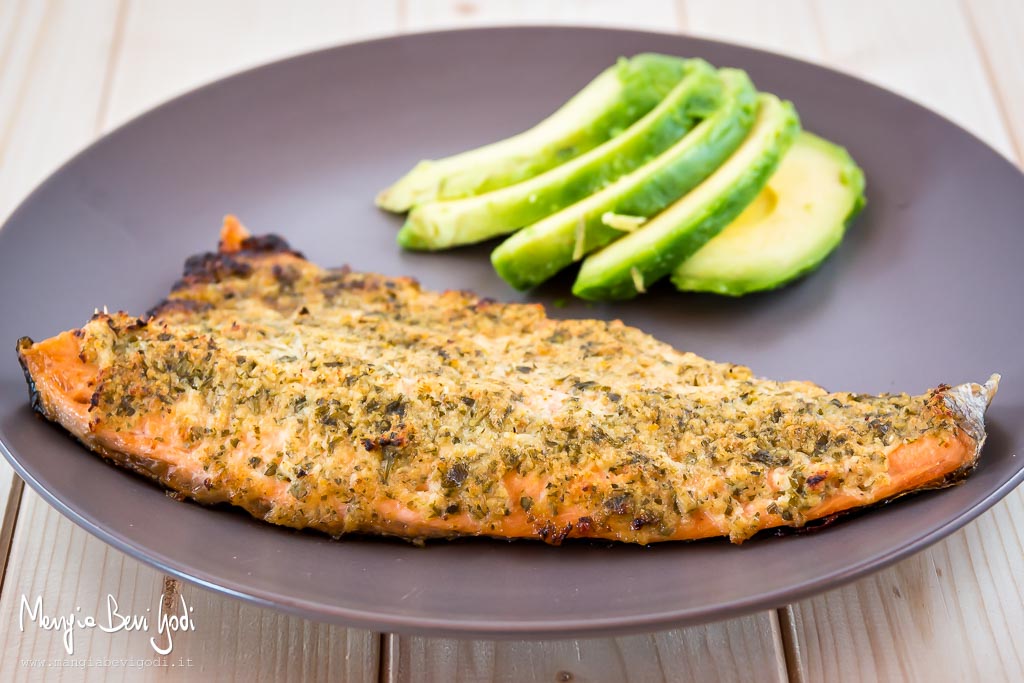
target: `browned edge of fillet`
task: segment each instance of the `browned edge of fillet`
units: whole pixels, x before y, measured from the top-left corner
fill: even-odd
[[[161,483],[179,494],[206,504],[227,502],[221,493],[210,491],[186,474],[186,468],[174,468],[151,454],[131,451],[122,445],[115,447],[93,431],[89,413],[92,391],[99,379],[99,368],[87,363],[80,354],[80,330],[71,330],[37,343],[26,337],[18,339],[17,352],[27,381],[33,409],[51,421],[59,423],[92,450],[126,468]],[[935,389],[932,407],[952,416],[958,428],[955,433],[925,436],[896,448],[889,455],[889,482],[873,490],[869,498],[833,494],[805,514],[804,521],[829,520],[857,508],[886,502],[915,491],[946,487],[960,482],[975,468],[985,439],[984,412],[998,388],[999,376],[994,374],[984,385],[970,384]],[[305,258],[290,248],[286,241],[276,236],[253,237],[230,215],[225,221],[218,252],[189,257],[182,280],[175,284],[174,291],[181,291],[193,285],[249,272],[255,267]],[[518,525],[503,530],[501,522],[492,536],[539,538],[556,545],[566,538],[580,537],[635,541],[628,528],[586,528],[559,518],[536,519],[531,532]],[[726,535],[702,513],[695,513],[664,540],[689,540]],[[456,532],[440,530],[434,525],[389,524],[385,519],[380,532],[410,537],[455,536]],[[149,320],[174,307],[192,305],[187,300],[165,299],[148,314]],[[768,514],[761,520],[760,529],[794,526],[779,515]],[[257,518],[263,511],[254,506],[242,506]]]

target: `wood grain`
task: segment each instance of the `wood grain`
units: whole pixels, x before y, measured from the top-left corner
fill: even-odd
[[[398,0],[366,2],[336,2],[332,0],[307,0],[295,8],[278,0],[210,1],[204,0],[176,0],[172,2],[132,2],[127,13],[123,48],[114,79],[106,125],[113,127],[164,100],[234,72],[288,56],[345,42],[350,42],[394,33],[398,27]]]
[[[421,31],[454,28],[518,24],[572,24],[667,31],[677,30],[679,19],[676,4],[670,0],[633,0],[629,2],[614,0],[518,0],[511,2],[504,0],[413,0],[403,3],[403,28],[410,31]]]
[[[1002,123],[997,104],[988,84],[983,62],[972,38],[968,19],[957,0],[865,0],[861,2],[813,3],[812,7],[818,16],[828,63],[842,69],[857,74],[936,110],[972,132],[1009,158],[1013,153],[1008,134]]]
[[[925,552],[851,586],[793,605],[788,612],[796,639],[791,648],[791,675],[810,681],[931,680],[1021,680],[1024,676],[1024,649],[1015,635],[1024,631],[1024,495],[1018,490],[972,525]],[[1008,155],[1014,153],[996,99],[990,89],[983,61],[973,41],[966,16],[955,1],[889,3],[872,1],[857,3],[808,3],[821,29],[821,60],[891,88],[947,115]],[[1018,94],[1021,70],[1013,71],[1013,58],[990,57],[992,81],[1008,84],[1016,75]],[[1005,19],[1007,14],[978,10],[987,22]],[[1017,21],[1015,35],[1024,23]]]
[[[768,3],[757,0],[729,1],[711,0],[687,0],[682,4],[685,21],[684,31],[693,35],[738,43],[810,60],[819,61],[823,57],[821,38],[810,3],[805,0],[774,0]]]
[[[363,682],[377,681],[378,641],[376,634],[315,623],[230,599],[169,579],[92,537],[49,507],[33,491],[26,491],[13,545],[7,583],[0,599],[0,681],[47,680],[57,672],[74,681],[84,673],[114,681],[182,680],[313,681],[323,680]],[[116,602],[116,614],[147,616],[151,630],[108,633],[95,629],[75,629],[72,654],[65,650],[61,632],[44,630],[30,616],[36,596],[42,598],[42,614],[94,615],[100,625],[109,623],[110,595]],[[167,641],[156,633],[158,608],[167,595],[167,614],[181,614],[180,599],[190,608],[195,630],[174,635],[172,652],[159,658],[148,640],[157,635],[157,644],[166,649]],[[52,665],[56,661],[72,663],[89,658],[93,665],[63,670]]]
[[[1024,677],[1024,652],[1018,635],[1024,631],[1024,607],[1021,603],[1024,549],[1020,543],[1024,529],[1024,507],[1018,492],[1012,498],[936,547],[900,563],[893,568],[844,588],[793,606],[794,622],[801,644],[803,667],[808,680],[852,681],[891,680],[926,681],[947,680],[1010,681]]]
[[[963,0],[962,6],[989,83],[995,93],[1003,124],[1007,127],[1014,144],[1014,150],[1018,163],[1024,163],[1024,46],[1021,41],[1021,35],[1024,28],[1024,4],[1016,0]]]
[[[786,680],[784,654],[775,613],[765,611],[743,619],[628,638],[524,642],[460,641],[389,635],[382,664],[385,681],[687,681],[691,680],[754,681]],[[684,20],[677,3],[647,1],[626,3],[601,1],[520,2],[419,0],[407,4],[402,24],[408,31],[514,23],[574,23],[674,31]]]
[[[93,139],[108,56],[115,29],[118,6],[117,0],[100,0],[86,5],[74,2],[22,0],[18,2],[0,3],[0,217],[6,218],[19,202],[58,165]]]
[[[104,80],[107,57],[115,29],[118,6],[116,0],[101,0],[87,7],[81,3],[20,1],[0,3],[0,224],[4,221],[27,194],[63,161],[90,141],[95,134],[96,116],[100,106],[99,84]],[[6,462],[0,459],[0,575],[3,576],[23,485]],[[84,24],[89,30],[79,31]]]
[[[787,680],[785,664],[777,637],[777,627],[768,611],[747,617],[695,628],[665,631],[646,635],[601,639],[538,641],[468,641],[390,636],[383,664],[386,682],[397,683],[554,681],[626,683],[632,682],[739,681],[763,682]]]
[[[18,63],[4,59],[0,111],[14,110],[3,140],[15,142],[0,148],[0,174],[45,173],[60,159],[98,134],[168,97],[230,71],[308,49],[396,29],[394,3],[352,6],[323,2],[316,13],[297,14],[281,3],[92,3],[25,4],[32,11],[4,10],[0,17],[23,25],[12,29],[0,23],[0,35],[17,35],[22,42],[0,48],[18,56]],[[32,492],[25,493],[19,510],[0,605],[0,680],[39,679],[54,671],[30,667],[28,660],[69,661],[59,632],[38,629],[31,624],[20,630],[21,596],[42,598],[46,613],[106,614],[107,594],[114,596],[121,614],[153,614],[165,594],[181,595],[192,609],[197,631],[177,636],[172,654],[158,659],[163,667],[142,669],[115,665],[91,667],[87,671],[114,680],[149,680],[170,675],[173,679],[308,680],[377,681],[379,636],[368,631],[322,625],[242,603],[170,579],[111,548],[67,521]],[[75,655],[104,659],[155,661],[148,634],[91,631],[79,634]],[[191,666],[170,667],[180,655],[191,659]],[[74,679],[82,670],[62,673]],[[49,111],[56,102],[62,110]]]
[[[688,31],[818,60],[892,88],[942,112],[1011,157],[1024,149],[1024,56],[1024,6],[1015,0],[813,2],[809,0],[669,0],[615,1],[398,0],[356,3],[306,2],[300,10],[275,0],[165,3],[107,0],[90,2],[11,0],[0,3],[0,216],[6,216],[21,198],[60,162],[100,132],[173,95],[238,69],[332,43],[392,32],[502,23],[571,23]],[[781,643],[786,636],[791,680],[1024,680],[1024,493],[1017,492],[962,532],[887,571],[782,611],[784,630],[772,611],[703,627],[615,639],[539,642],[460,641],[388,636],[381,676],[388,681],[651,680],[780,680],[786,676]],[[21,595],[43,597],[48,612],[75,610],[103,612],[107,593],[115,596],[123,613],[155,609],[163,594],[179,592],[194,609],[197,632],[179,636],[173,653],[192,658],[193,667],[140,670],[115,667],[93,672],[113,679],[378,680],[378,641],[375,634],[316,624],[254,607],[175,582],[109,548],[68,522],[31,492],[24,493],[17,518],[6,514],[0,533],[0,549],[5,556],[4,528],[14,533],[0,605],[0,680],[41,680],[48,671],[22,666],[21,659],[64,657],[60,634],[17,625]],[[150,645],[142,634],[79,632],[75,653],[100,658],[152,657]],[[11,469],[0,463],[0,511],[11,486]],[[80,671],[62,671],[63,677],[77,681]]]
[[[975,523],[941,544],[884,572],[816,598],[800,602],[781,612],[784,636],[790,626],[787,653],[791,678],[812,681],[929,680],[1020,680],[1024,677],[1023,648],[1013,634],[1024,633],[1024,508],[1024,494],[1018,491]],[[993,1],[967,2],[976,34],[961,7],[953,1],[826,3],[792,1],[768,3],[690,0],[685,6],[689,29],[696,33],[749,44],[812,59],[871,80],[930,106],[970,129],[1007,156],[1014,152],[1002,121],[1024,122],[1024,99],[1021,94],[1024,55],[1018,37],[1024,24],[1024,8],[1018,3]],[[998,98],[989,90],[990,83],[1001,86]]]

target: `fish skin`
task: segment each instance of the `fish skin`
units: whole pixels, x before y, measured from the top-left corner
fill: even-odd
[[[682,353],[618,321],[552,321],[537,305],[502,304],[464,292],[426,293],[413,280],[318,268],[275,236],[253,237],[229,216],[217,252],[192,257],[170,295],[144,318],[98,312],[85,326],[36,343],[24,337],[17,345],[35,409],[104,457],[201,503],[231,503],[270,523],[333,534],[370,533],[414,539],[471,535],[539,539],[555,545],[568,538],[596,538],[638,543],[726,536],[739,543],[763,529],[798,526],[915,491],[955,484],[975,466],[984,440],[983,413],[999,382],[939,387],[922,396],[829,393],[811,383],[757,380],[747,368]]]

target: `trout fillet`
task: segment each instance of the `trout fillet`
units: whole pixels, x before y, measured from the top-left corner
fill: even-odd
[[[98,312],[84,326],[36,343],[24,337],[17,345],[35,409],[107,459],[156,480],[179,495],[204,503],[230,503],[269,523],[331,534],[368,533],[410,538],[477,536],[540,539],[555,545],[572,536],[640,543],[725,536],[738,543],[761,530],[803,524],[915,491],[954,484],[974,467],[985,438],[983,414],[997,387],[998,375],[981,385],[940,386],[920,396],[832,393],[807,382],[777,382],[755,378],[749,369],[685,354],[617,321],[548,319],[539,305],[501,304],[463,292],[428,293],[412,280],[314,266],[276,236],[254,237],[229,216],[217,252],[191,257],[170,296],[144,318]]]

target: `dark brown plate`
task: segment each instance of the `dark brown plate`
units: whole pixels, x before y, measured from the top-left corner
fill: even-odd
[[[685,37],[594,29],[518,28],[413,35],[340,47],[276,63],[213,84],[161,106],[99,141],[51,177],[22,205],[0,233],[0,342],[7,351],[0,365],[0,436],[6,456],[33,488],[74,521],[116,547],[160,569],[221,592],[315,618],[379,629],[464,635],[532,637],[637,630],[711,620],[782,604],[865,575],[938,541],[991,506],[1024,478],[1024,359],[1020,350],[1024,312],[1024,179],[1017,169],[971,135],[910,101],[843,74],[769,53]],[[473,541],[416,546],[376,539],[333,540],[256,523],[238,512],[174,502],[156,487],[105,463],[32,413],[13,348],[19,335],[42,338],[84,322],[96,306],[143,313],[167,291],[188,255],[214,246],[222,214],[235,211],[256,232],[278,231],[318,263],[420,277],[428,288],[466,288],[504,300],[520,299],[491,272],[486,247],[433,255],[401,253],[393,242],[399,219],[374,210],[373,195],[421,158],[443,155],[517,132],[543,117],[617,56],[645,51],[674,53],[747,69],[759,87],[795,101],[807,128],[846,145],[867,172],[869,204],[841,248],[817,274],[781,291],[737,300],[677,294],[663,287],[627,305],[550,307],[556,316],[618,317],[680,347],[717,360],[745,363],[769,378],[812,380],[832,389],[919,392],[943,382],[981,381],[997,370],[1004,379],[990,413],[990,439],[977,472],[958,488],[921,494],[809,535],[758,538],[738,548],[722,541],[650,547]],[[534,296],[549,304],[569,292],[564,279]]]

